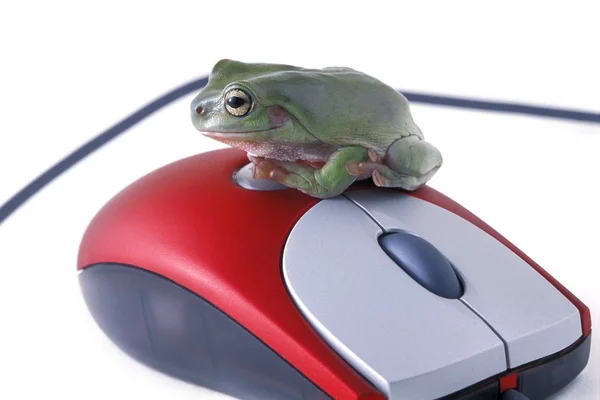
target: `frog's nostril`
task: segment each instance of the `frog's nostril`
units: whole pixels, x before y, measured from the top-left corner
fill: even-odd
[[[195,110],[198,115],[201,115],[203,112],[204,111],[202,107],[201,106],[197,106]]]

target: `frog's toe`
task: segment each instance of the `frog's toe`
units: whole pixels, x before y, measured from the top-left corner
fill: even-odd
[[[382,173],[377,170],[374,170],[372,174],[372,179],[376,186],[381,187],[386,187],[387,185],[387,180],[383,175]]]
[[[264,160],[257,163],[254,167],[254,179],[269,179],[275,181],[279,183],[284,183],[288,177],[289,173],[282,168],[278,166],[273,162],[269,160]]]
[[[386,153],[380,153],[373,149],[368,149],[368,156],[369,160],[371,163],[380,164],[384,163],[385,157],[386,157]]]
[[[349,162],[345,164],[346,170],[350,175],[356,176],[360,175],[363,169],[361,166],[362,163],[356,162]]]
[[[289,173],[282,169],[277,167],[271,169],[268,174],[268,178],[279,183],[285,184],[289,175]]]
[[[347,162],[345,165],[346,171],[351,175],[357,177],[360,179],[368,178],[372,174],[375,169],[379,167],[380,163],[370,162]]]
[[[264,160],[257,163],[255,163],[254,168],[254,175],[253,173],[255,179],[269,179],[271,171],[275,169],[277,167],[271,161],[267,160]]]
[[[376,163],[381,162],[381,161],[383,157],[379,157],[375,151],[371,149],[368,149],[368,156],[370,161]]]
[[[356,161],[352,161],[346,162],[345,167],[346,171],[351,175],[359,178],[359,180],[370,177],[375,169],[379,167],[380,164],[382,164],[384,156],[378,154],[375,150],[371,149],[367,149],[368,160]]]

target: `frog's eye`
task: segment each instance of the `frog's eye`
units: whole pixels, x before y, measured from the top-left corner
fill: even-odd
[[[246,115],[250,110],[252,105],[252,101],[250,96],[244,91],[239,89],[232,89],[227,92],[225,96],[225,107],[228,113],[234,116],[239,117]]]

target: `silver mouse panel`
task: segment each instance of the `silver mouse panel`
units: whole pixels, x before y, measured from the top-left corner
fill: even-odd
[[[549,355],[570,345],[581,336],[580,319],[577,309],[532,268],[499,242],[465,220],[437,206],[401,193],[374,189],[349,192],[344,196],[321,201],[307,212],[292,229],[283,253],[283,276],[292,298],[314,329],[352,366],[390,399],[432,399],[455,392],[515,366]],[[404,230],[420,236],[438,248],[458,270],[465,287],[465,294],[459,299],[443,298],[426,289],[414,280],[384,252],[376,239],[385,231]]]
[[[344,197],[339,197],[320,202],[305,214],[293,228],[283,253],[283,273],[291,295],[307,319],[334,349],[390,399],[431,399],[459,390],[505,370],[506,364],[503,343],[483,321],[459,300],[442,298],[425,289],[403,271],[379,246],[377,238],[383,231],[361,209]]]

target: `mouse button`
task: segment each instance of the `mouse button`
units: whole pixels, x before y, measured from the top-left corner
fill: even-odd
[[[434,246],[423,238],[405,231],[397,231],[384,234],[379,237],[379,243],[386,253],[410,276],[428,290],[442,297],[457,299],[463,295],[463,287],[453,267],[446,257]]]
[[[522,259],[496,239],[465,219],[439,206],[398,191],[384,191],[364,190],[349,193],[348,197],[365,210],[386,229],[402,229],[413,232],[433,244],[448,258],[462,278],[465,291],[461,299],[487,322],[506,343],[510,367],[514,368],[560,351],[574,343],[581,335],[581,319],[577,308],[541,275]]]
[[[253,173],[254,169],[254,165],[250,163],[245,165],[245,166],[234,172],[233,178],[236,183],[240,186],[246,189],[260,191],[271,191],[289,189],[288,187],[284,185],[269,179],[264,179],[254,178]]]
[[[469,386],[506,370],[506,361],[503,343],[485,323],[458,300],[442,298],[425,289],[403,271],[379,246],[376,239],[382,232],[378,225],[358,207],[342,196],[321,201],[303,215],[293,227],[284,246],[282,261],[283,279],[292,300],[314,330],[349,364],[389,398],[438,398]]]

